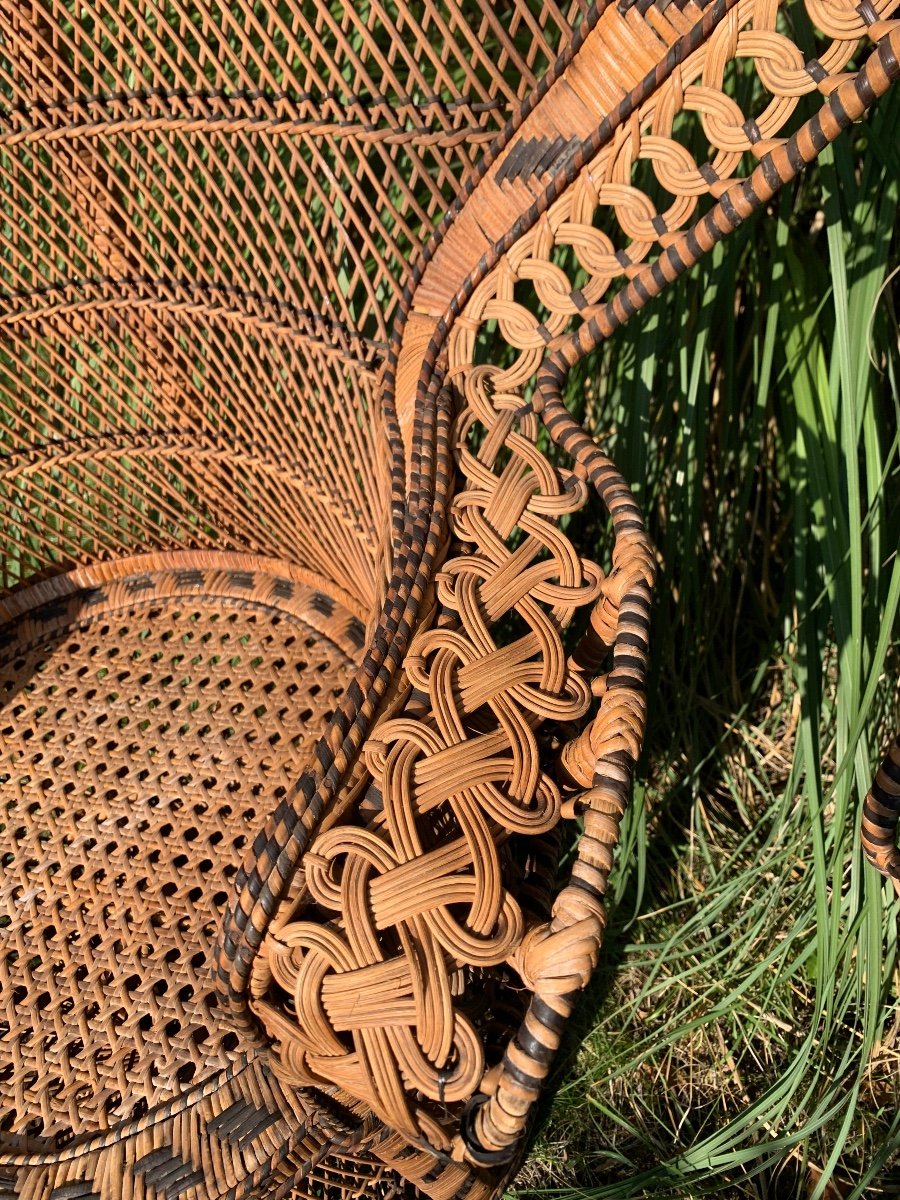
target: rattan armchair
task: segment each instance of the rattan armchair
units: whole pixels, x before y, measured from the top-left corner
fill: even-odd
[[[629,485],[565,407],[569,370],[791,179],[900,74],[897,1],[631,0],[605,5],[457,0],[421,5],[169,0],[0,0],[0,505],[0,686],[2,697],[0,876],[0,1196],[28,1200],[205,1200],[246,1197],[490,1197],[511,1174],[569,1014],[596,964],[604,926],[603,896],[643,730],[653,556]],[[591,502],[610,513],[608,559],[599,567],[568,537],[569,517]],[[560,879],[560,847],[579,828],[578,852]]]

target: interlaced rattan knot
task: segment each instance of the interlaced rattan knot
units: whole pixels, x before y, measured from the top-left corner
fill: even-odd
[[[573,925],[554,932],[549,924],[529,930],[524,936],[516,953],[515,966],[525,985],[530,991],[545,995],[566,995],[587,985],[596,962],[597,947],[601,931],[598,927],[599,919],[584,918]]]

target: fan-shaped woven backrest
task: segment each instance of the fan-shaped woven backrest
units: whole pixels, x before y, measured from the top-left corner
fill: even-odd
[[[188,547],[240,548],[310,566],[350,592],[371,601],[384,503],[387,454],[373,383],[410,265],[479,157],[567,40],[581,9],[516,5],[500,16],[490,4],[437,6],[425,19],[375,6],[180,4],[162,10],[140,3],[10,3],[0,8],[4,241],[2,248],[2,416],[7,453],[3,482],[2,580],[7,586],[37,570],[134,551]]]

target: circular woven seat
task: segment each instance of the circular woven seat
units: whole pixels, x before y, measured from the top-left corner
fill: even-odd
[[[211,967],[214,946],[232,880],[266,810],[302,772],[309,743],[327,723],[354,667],[353,654],[363,642],[363,625],[338,599],[293,577],[287,565],[238,555],[188,553],[127,561],[65,575],[7,596],[0,628],[0,780],[4,786],[0,835],[0,1128],[7,1139],[87,1135],[141,1115],[239,1061],[238,1038],[217,1015]]]

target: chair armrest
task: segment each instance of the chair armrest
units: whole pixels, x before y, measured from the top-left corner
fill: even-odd
[[[572,368],[815,158],[900,75],[900,23],[860,16],[876,45],[858,74],[808,75],[826,96],[819,112],[786,139],[777,135],[794,104],[767,109],[764,137],[755,118],[744,123],[758,165],[747,179],[732,180],[741,154],[727,149],[706,172],[651,143],[652,160],[675,172],[692,201],[660,215],[614,174],[638,160],[634,145],[662,120],[672,147],[672,115],[704,68],[735,52],[742,18],[716,3],[592,135],[568,150],[555,176],[454,290],[445,312],[416,327],[417,380],[410,437],[410,489],[388,598],[355,691],[319,749],[319,763],[259,844],[247,875],[234,921],[247,949],[225,942],[232,994],[270,1032],[286,1079],[364,1103],[405,1143],[443,1162],[497,1169],[513,1159],[571,1011],[597,960],[604,924],[603,897],[645,719],[644,685],[653,561],[638,507],[610,458],[590,440],[566,408],[562,389]],[[580,815],[585,824],[571,876],[553,899],[545,885],[533,905],[517,898],[546,876],[526,848]],[[603,571],[581,553],[565,530],[594,491],[612,519],[611,569]],[[360,752],[367,776],[358,819],[315,836],[315,825]],[[596,222],[605,208],[641,249],[617,252]],[[275,925],[269,924],[305,849],[303,886]],[[566,630],[583,617],[588,627],[573,654],[566,654]],[[392,419],[402,377],[386,372],[385,401]],[[502,1025],[517,1029],[501,1054],[490,1056]],[[601,298],[616,275],[627,280],[610,301]],[[704,215],[688,224],[703,193],[712,201]],[[378,714],[390,686],[398,708]],[[587,276],[576,287],[561,263]],[[494,161],[501,164],[517,151],[515,140]],[[699,110],[718,111],[708,96]]]

